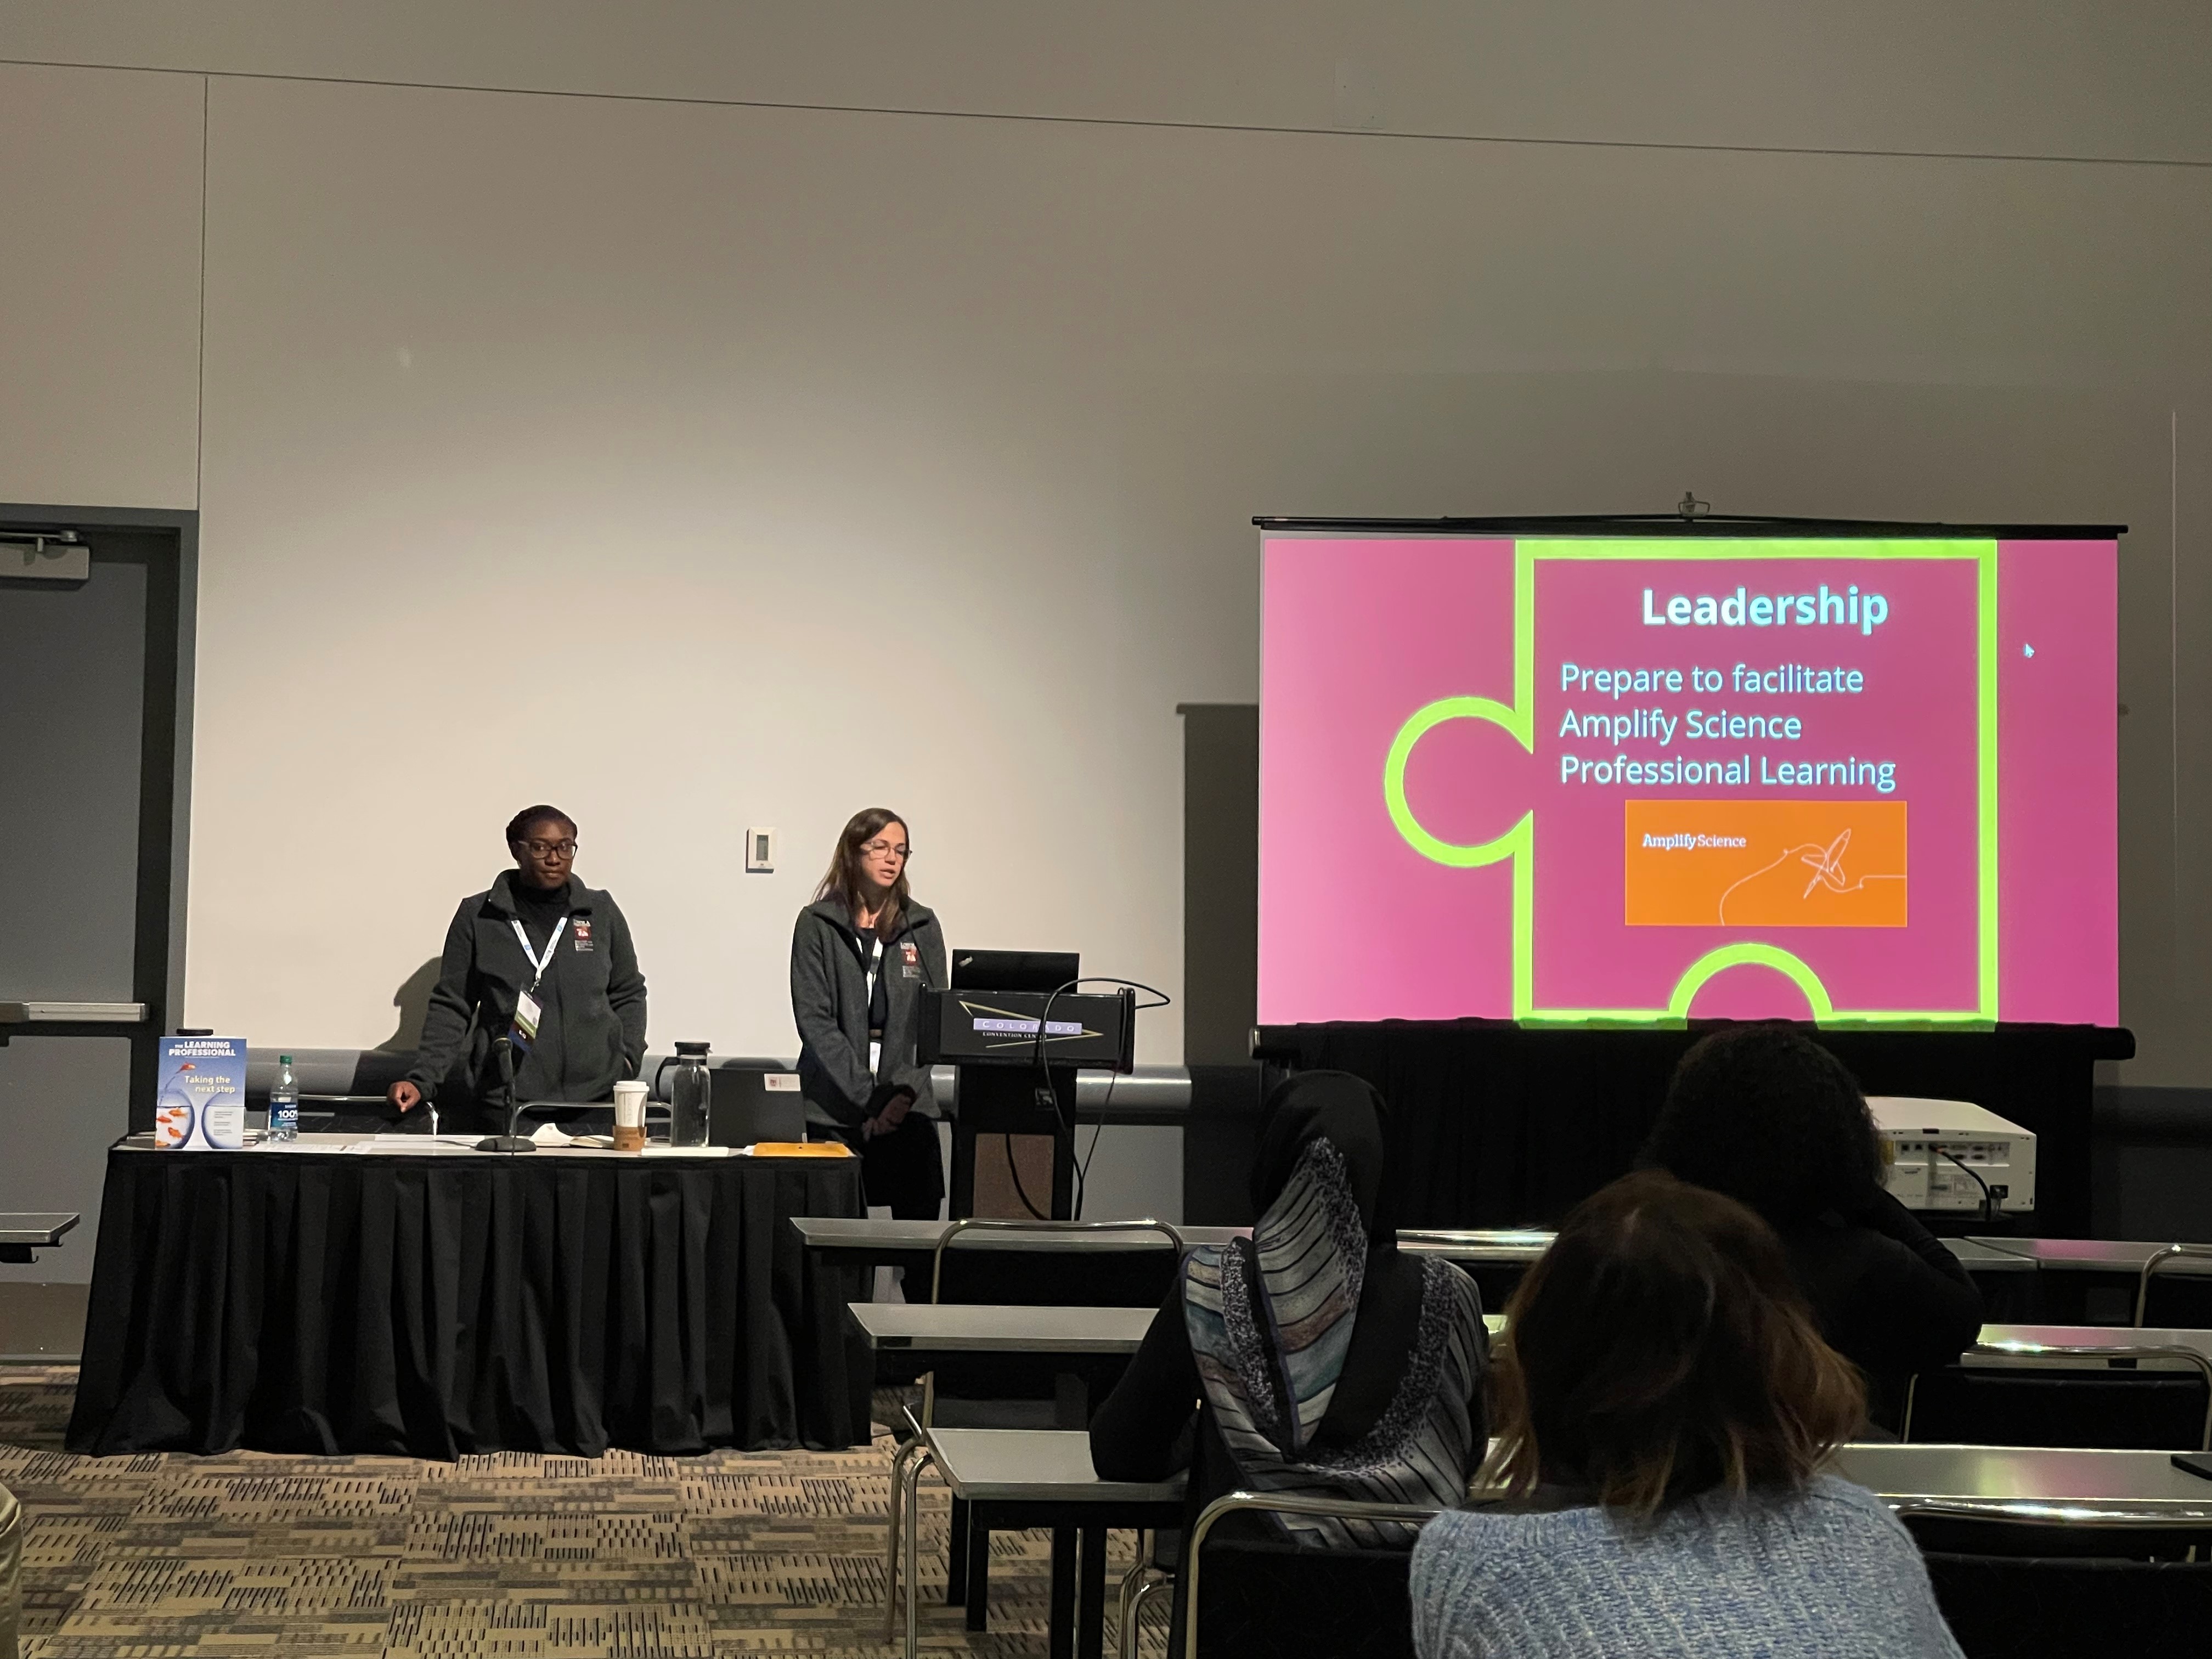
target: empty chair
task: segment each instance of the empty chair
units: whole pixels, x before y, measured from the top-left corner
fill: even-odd
[[[1170,1659],[1275,1659],[1285,1654],[1327,1654],[1333,1659],[1412,1659],[1414,1650],[1407,1586],[1410,1552],[1406,1547],[1328,1547],[1295,1543],[1279,1536],[1216,1535],[1218,1524],[1240,1515],[1265,1514],[1352,1531],[1399,1531],[1426,1522],[1437,1511],[1422,1506],[1366,1504],[1294,1495],[1235,1492],[1210,1504],[1194,1527],[1183,1570],[1191,1579],[1194,1616],[1180,1647],[1170,1644]],[[1135,1650],[1125,1634],[1123,1653]]]
[[[2212,1448],[2212,1359],[2197,1349],[2146,1331],[2138,1343],[2109,1340],[2103,1333],[2084,1332],[2094,1342],[2018,1340],[1975,1345],[1965,1363],[1920,1375],[1908,1389],[1899,1435],[1905,1441],[2014,1446],[2196,1450]]]
[[[2080,1656],[2192,1651],[2212,1625],[2212,1563],[2047,1556],[1989,1555],[1936,1551],[1925,1555],[1927,1568],[1939,1604],[1966,1659],[2080,1659]]]
[[[2196,1650],[2212,1621],[2211,1525],[2179,1516],[2162,1506],[2122,1499],[2090,1505],[2020,1503],[1968,1515],[1956,1503],[1906,1502],[1899,1513],[1923,1547],[1934,1591],[1967,1659],[2073,1659],[2073,1656]]]
[[[1147,1217],[1126,1222],[968,1218],[954,1222],[939,1236],[927,1288],[930,1303],[1046,1306],[1142,1306],[1159,1298],[1179,1262],[1182,1237],[1173,1226]],[[1094,1389],[1102,1394],[1122,1369],[1118,1358],[1071,1370],[1064,1356],[1050,1362],[1019,1363],[1000,1358],[941,1366],[927,1376],[919,1413],[910,1417],[911,1433],[895,1457],[887,1539],[886,1635],[895,1618],[901,1527],[913,1522],[901,1510],[908,1462],[921,1453],[919,1428],[928,1426],[1082,1429],[1086,1425]],[[948,1553],[947,1602],[968,1607],[968,1627],[981,1631],[988,1620],[989,1545],[988,1530],[972,1526],[966,1504],[954,1500]],[[1103,1239],[1132,1247],[1097,1252],[1095,1271],[1082,1265],[1092,1253],[1064,1248],[1079,1240]]]
[[[2154,1324],[2179,1328],[2212,1329],[2212,1278],[2203,1272],[2203,1259],[2212,1256],[2212,1244],[2175,1243],[2164,1246],[2147,1259],[2140,1273],[2132,1322],[2139,1328]]]

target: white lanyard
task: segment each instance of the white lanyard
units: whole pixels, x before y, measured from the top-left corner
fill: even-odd
[[[533,967],[534,972],[530,991],[534,994],[552,957],[555,948],[567,925],[568,917],[564,915],[551,933],[542,955],[532,951],[520,921],[516,919],[511,924],[522,951]]]
[[[866,989],[863,1010],[872,1012],[873,993],[880,970],[883,947],[880,937],[871,934],[872,950],[862,956]],[[879,1072],[882,1045],[880,1040],[872,1040],[869,1044],[869,1073],[872,1079]]]

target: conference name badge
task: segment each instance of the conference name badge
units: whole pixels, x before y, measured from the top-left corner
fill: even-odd
[[[519,1051],[527,1053],[533,1045],[538,1036],[542,1013],[541,1006],[528,991],[519,993],[510,1040]]]

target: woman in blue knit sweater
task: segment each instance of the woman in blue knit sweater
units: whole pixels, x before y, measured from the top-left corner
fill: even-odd
[[[1652,1659],[1960,1659],[1912,1540],[1876,1497],[1818,1469],[1828,1451],[1860,1426],[1864,1401],[1857,1374],[1820,1339],[1777,1237],[1761,1219],[1735,1200],[1650,1170],[1615,1182],[1573,1212],[1509,1308],[1510,1348],[1497,1365],[1501,1425],[1489,1469],[1510,1495],[1505,1506],[1439,1516],[1416,1544],[1411,1583],[1416,1646],[1424,1659],[1585,1659],[1632,1654]]]

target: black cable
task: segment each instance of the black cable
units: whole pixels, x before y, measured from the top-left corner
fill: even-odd
[[[1104,1124],[1104,1114],[1110,1109],[1111,1102],[1119,1075],[1118,1072],[1110,1072],[1104,1100],[1100,1109],[1100,1120],[1095,1123],[1091,1146],[1077,1167],[1073,1218],[1079,1221],[1082,1218],[1089,1164],[1095,1156]]]
[[[1155,987],[1120,977],[1092,975],[1072,979],[1048,994],[1038,1022],[1034,1061],[1057,1121],[1068,1139],[1071,1160],[1075,1163],[1076,1108],[1073,1099],[1063,1108],[1051,1077],[1049,1062],[1045,1059],[1050,1014],[1058,998],[1087,983],[1113,985],[1149,994],[1156,1001],[1132,1006],[1131,1013],[1172,1005],[1172,999]],[[1090,1159],[1094,1158],[1103,1121],[1095,1126],[1091,1152],[1075,1164],[1075,1191],[1073,1196],[1073,1218],[1080,1220]],[[1115,1082],[1109,1081],[1105,1105],[1110,1105]],[[1023,1202],[1036,1213],[1024,1194]]]
[[[1983,1219],[1989,1224],[1994,1224],[1997,1218],[1994,1198],[1988,1182],[1948,1150],[1939,1146],[1934,1149],[1972,1177],[1980,1188],[1983,1194]]]
[[[1038,1210],[1025,1191],[1012,1146],[1011,1131],[1002,1134],[1009,1170],[1018,1197],[1032,1218],[1042,1220],[1048,1218],[1043,1212]]]

